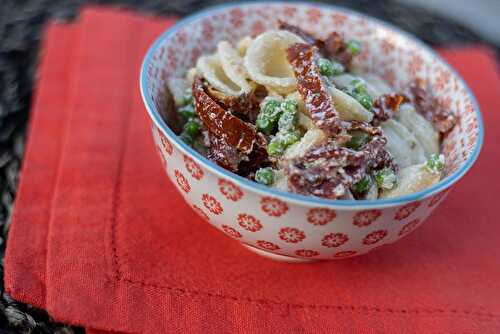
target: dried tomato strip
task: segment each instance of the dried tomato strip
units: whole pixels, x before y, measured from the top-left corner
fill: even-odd
[[[338,134],[342,129],[341,123],[337,112],[334,105],[333,101],[322,80],[318,69],[315,63],[315,47],[308,44],[301,43],[297,43],[287,48],[287,57],[293,68],[297,81],[297,88],[305,103],[306,108],[309,112],[313,121],[317,127],[331,134]]]
[[[196,111],[205,127],[212,133],[220,139],[224,140],[228,144],[242,152],[247,154],[251,152],[257,137],[257,133],[254,127],[231,114],[231,112],[225,110],[210,97],[207,93],[201,77],[196,77],[192,88]]]

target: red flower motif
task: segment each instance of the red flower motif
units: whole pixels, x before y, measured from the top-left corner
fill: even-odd
[[[187,42],[187,34],[185,30],[179,30],[177,33],[177,42],[180,46],[184,46]]]
[[[231,25],[235,28],[238,28],[242,26],[243,22],[244,15],[243,11],[239,8],[234,8],[229,12]]]
[[[354,255],[358,252],[354,251],[341,251],[334,254],[335,259],[336,258],[340,258],[349,257]]]
[[[251,232],[256,232],[262,229],[262,225],[258,219],[253,216],[248,214],[243,213],[238,215],[237,220],[238,224],[245,229]]]
[[[395,48],[394,43],[391,41],[387,39],[383,39],[385,40],[382,40],[381,45],[382,52],[386,55],[387,55],[392,52]]]
[[[343,14],[339,13],[333,13],[331,16],[332,22],[333,20],[333,25],[337,28],[338,28],[344,25],[347,20],[347,16]]]
[[[441,201],[441,199],[445,197],[447,193],[446,191],[443,191],[433,196],[431,200],[428,205],[428,207],[432,207],[436,205],[437,203]]]
[[[415,219],[410,222],[404,225],[402,229],[399,231],[398,235],[401,236],[405,235],[412,231],[419,225],[420,221],[420,219]]]
[[[320,21],[323,15],[321,10],[317,8],[312,8],[307,11],[308,20],[311,21],[313,22],[311,23],[318,23],[318,21]]]
[[[297,9],[296,7],[292,6],[285,5],[283,8],[283,12],[286,17],[289,18],[290,18],[296,15]]]
[[[170,155],[172,155],[173,151],[173,147],[171,143],[170,142],[161,131],[158,127],[157,130],[157,132],[160,138],[161,143],[165,151]]]
[[[284,202],[278,199],[273,198],[269,197],[263,197],[261,200],[261,207],[264,212],[270,216],[275,217],[279,217],[285,214],[288,210],[288,205]]]
[[[155,145],[156,150],[160,157],[162,161],[162,166],[165,168],[167,164],[167,162],[161,149],[159,145]]]
[[[273,243],[263,240],[258,240],[257,243],[258,246],[264,249],[271,250],[271,251],[280,249],[281,248],[277,245],[276,245]]]
[[[388,234],[389,233],[385,230],[380,230],[369,233],[363,240],[363,244],[366,245],[371,245],[376,243],[385,238]]]
[[[208,19],[203,20],[201,24],[202,24],[202,35],[204,40],[207,41],[212,40],[213,38],[214,28],[210,20],[211,19],[206,18]]]
[[[188,171],[192,176],[194,178],[198,180],[199,180],[203,177],[204,173],[203,171],[197,163],[195,163],[193,159],[192,159],[186,155],[183,156],[184,160],[185,166]]]
[[[409,63],[408,62],[408,67],[407,69],[409,76],[413,77],[417,75],[417,73],[421,71],[423,63],[423,60],[421,56],[417,54],[416,54],[414,55],[413,55]]]
[[[286,228],[282,228],[279,232],[279,237],[286,242],[291,243],[296,243],[300,242],[305,239],[305,235],[304,232],[296,228],[284,227]]]
[[[252,24],[251,29],[251,34],[252,36],[256,36],[260,34],[265,30],[265,26],[263,22],[259,20],[257,20]]]
[[[406,218],[412,214],[420,205],[422,203],[418,202],[412,202],[414,203],[410,203],[400,208],[396,213],[394,219],[399,220],[405,219]]]
[[[355,214],[353,218],[353,224],[356,226],[361,227],[368,226],[374,222],[377,218],[381,216],[382,213],[381,210],[375,209],[371,210],[368,210],[360,211]]]
[[[308,257],[306,258],[314,257],[320,255],[320,253],[316,251],[312,250],[308,250],[303,249],[295,251],[295,254],[302,257]]]
[[[191,188],[187,180],[184,176],[179,170],[175,170],[175,175],[177,183],[182,190],[188,194],[191,189]]]
[[[240,232],[239,232],[235,229],[234,228],[227,225],[223,225],[221,226],[224,232],[230,236],[234,238],[241,238],[242,236]]]
[[[308,222],[314,225],[325,225],[332,221],[336,216],[336,212],[334,210],[325,208],[313,208],[315,209],[310,209],[307,214],[307,218]]]
[[[193,47],[192,51],[191,49],[190,60],[190,64],[196,64],[197,60],[201,55],[202,54],[202,50],[198,47]]]
[[[385,70],[383,74],[382,73],[382,77],[390,86],[394,86],[394,85],[396,81],[396,76],[394,70],[390,69]]]
[[[194,205],[192,206],[195,212],[201,217],[207,221],[209,221],[210,220],[208,215],[200,208],[196,205]]]
[[[325,235],[322,240],[322,245],[329,248],[338,247],[346,243],[349,239],[349,238],[346,234],[340,233],[331,233],[326,235]]]
[[[221,214],[223,211],[223,209],[221,205],[214,197],[207,194],[203,194],[202,196],[202,200],[205,207],[211,212],[217,215]]]
[[[438,98],[438,103],[442,108],[446,109],[450,109],[452,104],[452,98],[449,96],[442,98]]]
[[[175,68],[177,65],[177,59],[176,54],[177,54],[176,50],[172,48],[168,48],[167,50],[167,54],[168,66],[171,68]]]
[[[439,91],[443,90],[446,85],[449,81],[451,77],[451,73],[450,72],[443,69],[440,69],[437,76],[436,81],[433,88],[435,89],[433,90]]]
[[[219,179],[218,183],[220,192],[229,200],[233,201],[237,201],[242,198],[243,194],[243,193],[240,188],[233,183],[227,180],[221,179]]]

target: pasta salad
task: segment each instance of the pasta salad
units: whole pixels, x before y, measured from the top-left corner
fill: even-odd
[[[378,76],[359,70],[352,60],[362,52],[360,42],[346,39],[335,31],[323,40],[298,27],[279,21],[276,28],[253,37],[244,37],[235,44],[220,40],[214,53],[200,56],[195,67],[189,70],[185,78],[169,79],[167,93],[172,106],[165,116],[168,124],[186,143],[223,168],[254,181],[280,190],[330,199],[366,199],[393,198],[425,189],[441,179],[446,162],[440,151],[441,137],[451,130],[456,122],[456,116],[438,103],[424,81],[417,79],[410,84],[404,92],[397,92]]]

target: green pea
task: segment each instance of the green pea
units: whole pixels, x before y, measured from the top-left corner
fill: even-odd
[[[257,118],[256,121],[256,129],[265,134],[270,135],[272,134],[275,127],[275,123],[274,125],[267,117],[263,116],[263,113],[260,113]]]
[[[365,82],[359,79],[355,79],[351,81],[350,85],[355,93],[366,93],[366,86]]]
[[[332,61],[328,59],[324,58],[319,58],[317,62],[317,65],[319,69],[320,74],[328,78],[343,73],[345,70],[344,66],[340,63],[336,61]]]
[[[370,138],[368,134],[362,131],[353,131],[349,134],[351,135],[351,139],[346,143],[346,147],[347,147],[354,150],[359,150],[368,142]]]
[[[350,84],[342,89],[344,92],[351,96],[359,102],[362,106],[368,110],[371,110],[373,106],[373,100],[367,92],[366,85],[362,80],[356,79],[352,80]]]
[[[262,114],[263,113],[268,117],[272,119],[278,119],[280,114],[281,114],[281,110],[280,108],[281,104],[279,100],[272,100],[267,101],[264,106],[262,110]]]
[[[280,107],[281,103],[276,100],[269,100],[262,108],[256,119],[256,126],[258,130],[270,136],[276,129],[278,121],[281,115],[281,109]]]
[[[178,112],[181,118],[184,122],[186,122],[190,119],[196,117],[196,113],[194,107],[194,106],[188,104],[180,108],[179,108]]]
[[[332,61],[333,73],[334,77],[335,75],[339,75],[345,72],[345,67],[340,63],[336,61]]]
[[[390,190],[391,189],[395,186],[397,180],[396,179],[396,175],[392,169],[388,168],[383,168],[382,170],[376,171],[374,175],[375,181],[378,187],[384,189]]]
[[[371,177],[367,174],[366,174],[362,180],[353,185],[352,189],[354,193],[360,194],[366,192],[370,188],[373,183],[373,181]]]
[[[302,136],[300,131],[296,130],[292,131],[286,132],[278,132],[277,136],[274,138],[279,138],[285,147],[287,147],[297,142],[301,139]]]
[[[189,136],[194,137],[198,135],[200,131],[200,125],[198,121],[194,119],[189,119],[185,124],[183,128],[185,133],[187,133]]]
[[[328,77],[329,77],[333,76],[334,72],[334,70],[333,65],[331,61],[325,58],[319,58],[317,61],[317,65],[319,69],[320,74],[325,76]]]
[[[286,111],[288,112],[283,112],[278,122],[278,126],[279,132],[286,132],[294,130],[296,126],[297,122],[297,115],[296,111],[290,112]]]
[[[362,47],[360,42],[356,40],[352,39],[353,40],[349,40],[346,45],[346,49],[353,55],[358,55],[360,52],[361,54]]]
[[[431,155],[427,161],[426,166],[429,170],[430,172],[435,173],[439,173],[444,170],[445,166],[445,160],[444,155],[440,154],[441,155],[435,154],[431,154]]]
[[[295,100],[291,99],[285,99],[280,105],[281,111],[285,113],[285,112],[292,113],[296,113],[298,110],[298,104]]]
[[[267,151],[270,156],[278,156],[282,154],[286,148],[285,144],[284,143],[280,137],[274,137],[267,146]]]
[[[274,182],[274,172],[272,168],[268,167],[264,168],[260,168],[260,169],[256,171],[255,177],[255,181],[262,184],[267,185],[272,185]]]
[[[367,94],[358,94],[355,98],[365,109],[370,110],[372,109],[373,105],[373,101],[371,97]]]

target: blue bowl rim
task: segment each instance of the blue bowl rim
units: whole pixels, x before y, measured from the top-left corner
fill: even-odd
[[[206,168],[220,177],[231,179],[236,184],[265,196],[277,197],[297,204],[309,206],[319,206],[342,209],[353,209],[378,208],[399,206],[410,202],[419,201],[448,188],[458,181],[472,166],[478,157],[484,140],[484,129],[483,120],[477,100],[465,81],[452,66],[430,47],[409,33],[379,19],[339,6],[315,2],[291,1],[292,2],[276,1],[240,1],[208,7],[182,19],[159,36],[146,53],[140,72],[140,91],[148,113],[155,125],[163,131],[175,145],[179,149],[184,153],[193,157]],[[160,115],[152,99],[146,91],[148,86],[147,67],[155,52],[164,40],[168,38],[180,28],[191,22],[218,12],[241,6],[285,5],[289,3],[306,6],[331,9],[348,15],[352,15],[372,21],[391,31],[401,35],[414,43],[438,59],[464,86],[471,100],[477,118],[479,134],[474,150],[465,163],[456,171],[431,187],[408,195],[389,199],[365,200],[331,200],[281,191],[264,186],[228,171],[220,167],[200,154],[181,140],[166,124]]]

